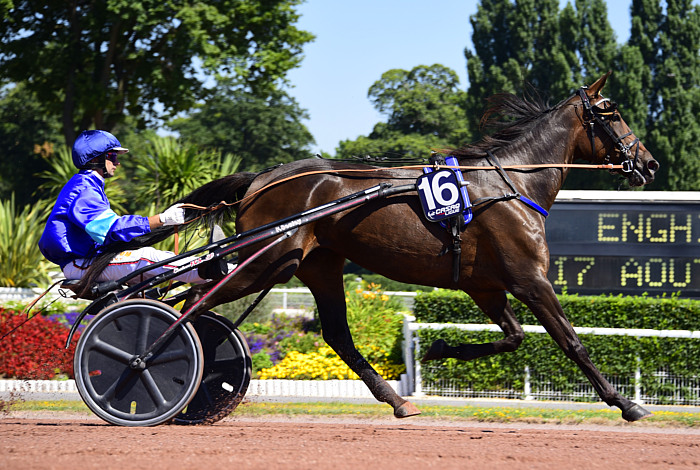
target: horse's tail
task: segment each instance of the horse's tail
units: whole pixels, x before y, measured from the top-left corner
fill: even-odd
[[[186,222],[197,219],[201,223],[210,224],[215,220],[219,220],[234,215],[236,206],[232,204],[242,198],[248,188],[259,173],[247,172],[240,172],[212,181],[197,189],[177,202],[215,208],[202,216],[200,210],[186,209]],[[109,264],[115,255],[123,251],[152,245],[169,237],[174,233],[174,226],[158,228],[149,233],[127,242],[112,243],[104,247],[103,252],[95,258],[78,284],[72,287],[79,297],[89,298],[91,287],[102,272]],[[223,200],[226,204],[218,205]]]

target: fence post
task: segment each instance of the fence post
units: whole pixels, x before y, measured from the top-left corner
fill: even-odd
[[[524,368],[524,379],[523,400],[534,400],[531,389],[531,376],[529,366],[526,365]]]
[[[424,396],[422,388],[421,366],[420,361],[414,361],[415,366],[414,371],[415,376],[414,385],[414,391],[413,396],[418,397]],[[413,339],[414,343],[414,357],[420,357],[420,340],[417,334]]]
[[[415,321],[415,317],[404,313],[403,332],[404,339],[403,342],[403,356],[406,369],[406,373],[408,381],[408,386],[409,390],[404,391],[407,395],[411,395],[415,391],[414,382],[415,377],[414,370],[415,360],[413,350],[414,345],[413,342],[413,333],[411,330],[411,323]]]
[[[641,359],[637,353],[636,358],[636,364],[634,382],[635,382],[634,387],[634,402],[641,405],[643,403],[641,395],[641,368],[640,370]]]

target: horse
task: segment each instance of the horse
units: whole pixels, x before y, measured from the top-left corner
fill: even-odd
[[[389,404],[398,419],[421,413],[416,406],[398,395],[356,349],[347,323],[343,271],[346,259],[395,281],[465,291],[505,336],[491,343],[450,345],[439,339],[430,346],[423,361],[451,358],[471,360],[493,354],[516,351],[525,336],[509,302],[507,292],[526,305],[567,356],[577,364],[605,403],[619,408],[625,421],[636,421],[651,413],[619,394],[594,365],[563,310],[547,277],[550,259],[545,234],[545,213],[552,205],[575,159],[597,164],[611,164],[633,187],[651,183],[660,165],[633,134],[614,103],[600,94],[610,72],[551,108],[536,96],[520,97],[508,93],[494,96],[481,122],[497,129],[476,143],[450,151],[461,166],[474,165],[462,171],[474,203],[471,223],[459,226],[457,236],[425,218],[416,190],[379,198],[300,227],[294,235],[274,246],[206,298],[210,285],[192,286],[184,309],[200,301],[205,310],[266,289],[296,277],[310,289],[317,306],[323,338],[366,385],[377,400]],[[390,168],[322,159],[307,159],[286,164],[262,173],[241,172],[210,182],[183,198],[182,202],[206,206],[221,201],[239,199],[234,221],[238,234],[321,205],[380,183],[413,184],[422,173],[421,168]],[[239,261],[243,261],[262,246],[258,244],[239,251]],[[524,195],[544,210],[535,210],[516,195]],[[449,247],[461,250],[457,267]],[[502,170],[516,164],[533,165],[529,168]],[[516,192],[508,197],[493,197],[509,190]]]

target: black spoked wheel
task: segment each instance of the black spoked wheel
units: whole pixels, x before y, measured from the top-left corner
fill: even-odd
[[[204,370],[201,384],[197,392],[185,410],[174,418],[174,423],[183,425],[196,424],[211,424],[229,415],[243,399],[251,379],[252,367],[251,357],[246,340],[241,333],[233,328],[233,324],[226,318],[211,312],[205,312],[192,323],[201,341],[204,353]]]
[[[97,415],[109,423],[126,426],[153,426],[171,419],[185,408],[196,392],[201,381],[203,368],[203,353],[199,339],[192,325],[184,323],[176,327],[172,335],[151,356],[147,357],[143,367],[135,368],[130,367],[132,359],[141,354],[167,330],[178,318],[179,312],[164,304],[153,300],[135,299],[116,303],[101,311],[86,328],[75,347],[74,369],[77,388],[86,405]]]

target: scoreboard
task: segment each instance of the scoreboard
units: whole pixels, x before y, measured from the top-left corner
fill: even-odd
[[[680,296],[700,298],[700,192],[606,191],[561,191],[551,209],[546,221],[546,234],[550,252],[550,265],[548,277],[557,292],[578,293],[585,296],[605,293],[635,295],[646,293],[653,296],[680,292]]]

